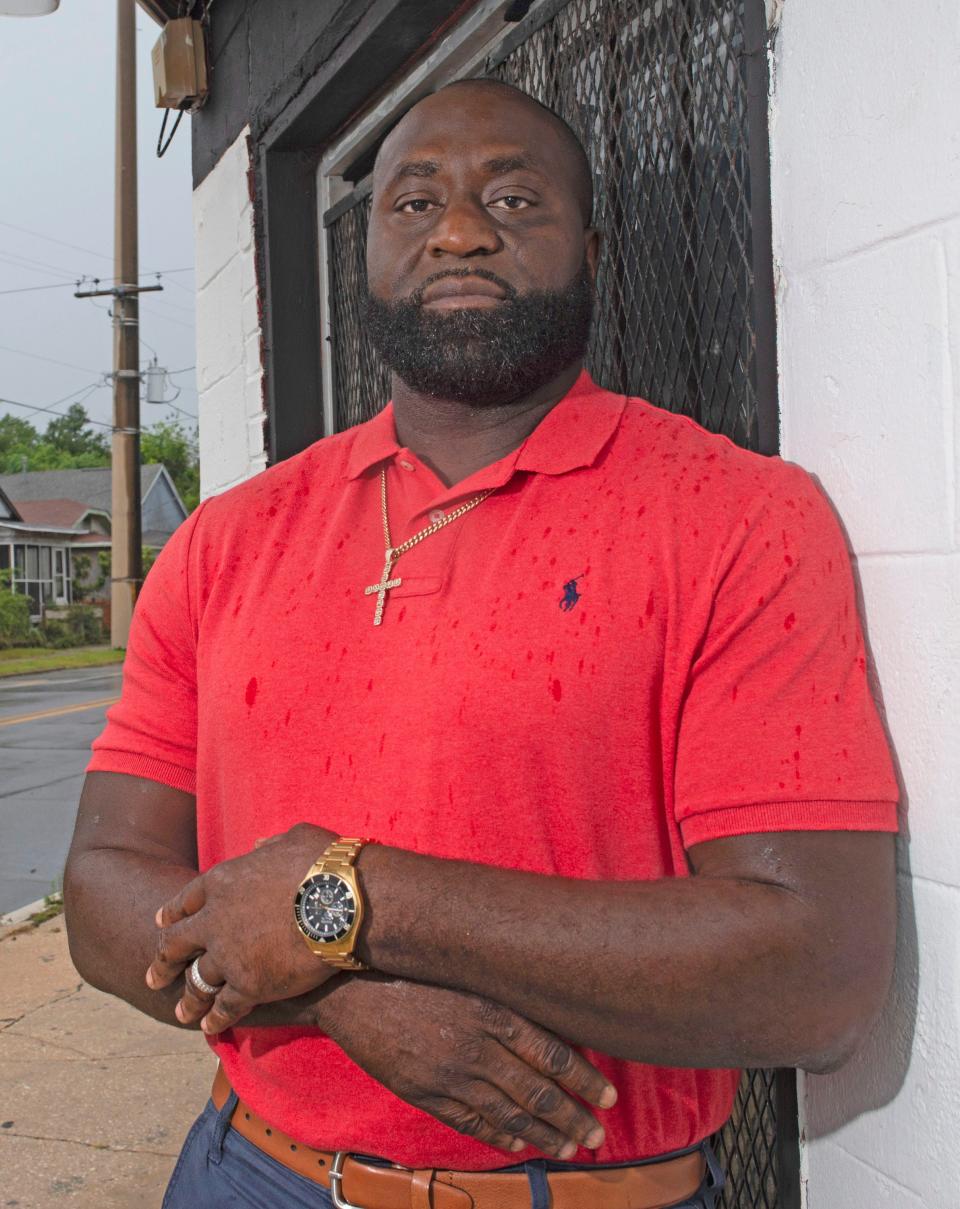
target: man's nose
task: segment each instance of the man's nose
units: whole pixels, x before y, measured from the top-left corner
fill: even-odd
[[[481,202],[468,199],[448,202],[430,234],[427,246],[428,255],[437,259],[444,256],[468,257],[474,255],[488,255],[500,250],[502,244],[494,222],[486,208]]]

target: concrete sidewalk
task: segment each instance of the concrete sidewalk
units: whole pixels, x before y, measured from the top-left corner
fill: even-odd
[[[36,927],[0,932],[0,1206],[22,1209],[157,1209],[184,1136],[208,1097],[216,1063],[200,1035],[163,1026],[83,983],[70,961],[62,917]]]

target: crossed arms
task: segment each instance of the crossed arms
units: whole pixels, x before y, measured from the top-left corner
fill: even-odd
[[[295,1024],[318,1027],[392,1091],[450,1125],[507,1150],[527,1143],[567,1158],[578,1144],[599,1145],[597,1121],[569,1092],[603,1108],[616,1098],[605,1079],[559,1038],[622,1058],[673,1066],[795,1065],[819,1072],[840,1065],[857,1047],[882,1004],[891,977],[895,913],[893,839],[887,834],[846,832],[776,833],[714,841],[690,849],[691,878],[612,883],[573,881],[421,856],[376,845],[363,850],[359,864],[369,911],[359,954],[377,974],[333,976],[304,946],[293,924],[292,898],[302,875],[336,833],[302,823],[251,853],[197,875],[195,799],[148,779],[96,772],[87,778],[65,876],[67,924],[74,963],[86,980],[167,1024],[196,1024],[214,1033],[242,1017],[244,1026]],[[185,993],[181,971],[197,953],[206,953],[225,985],[214,1007]]]

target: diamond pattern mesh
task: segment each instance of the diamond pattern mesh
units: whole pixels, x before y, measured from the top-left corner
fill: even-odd
[[[599,309],[588,363],[602,385],[680,412],[750,448],[757,448],[757,422],[746,118],[747,91],[740,53],[743,47],[742,4],[731,0],[572,0],[491,72],[528,92],[562,115],[580,136],[592,165],[596,198],[594,220],[605,240],[598,282]]]
[[[580,136],[591,162],[596,197],[594,223],[603,233],[597,315],[587,364],[596,380],[612,390],[648,398],[750,448],[758,449],[757,332],[751,220],[744,35],[745,8],[762,0],[570,0],[518,46],[487,61],[481,72],[519,86],[562,115]],[[363,339],[362,309],[369,197],[364,195],[329,223],[330,298],[336,425],[339,430],[372,417],[389,397],[389,378]],[[732,1119],[714,1141],[729,1178],[721,1203],[725,1209],[794,1209],[779,1196],[778,1185],[795,1186],[795,1172],[779,1172],[778,1163],[796,1164],[795,1152],[777,1145],[777,1081],[793,1074],[751,1070],[743,1075]]]
[[[369,419],[383,407],[390,395],[390,377],[363,336],[362,313],[366,279],[366,236],[371,202],[368,196],[342,214],[328,229],[330,277],[329,287],[336,429],[340,431]]]

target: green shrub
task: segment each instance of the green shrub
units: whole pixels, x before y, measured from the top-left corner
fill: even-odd
[[[45,618],[40,627],[43,645],[57,649],[64,649],[78,646],[98,644],[105,641],[105,633],[102,620],[92,606],[76,603],[61,611],[65,616],[54,618]]]
[[[0,582],[0,647],[5,648],[29,645],[31,638],[30,609],[29,599],[25,595],[11,591],[5,583]]]

